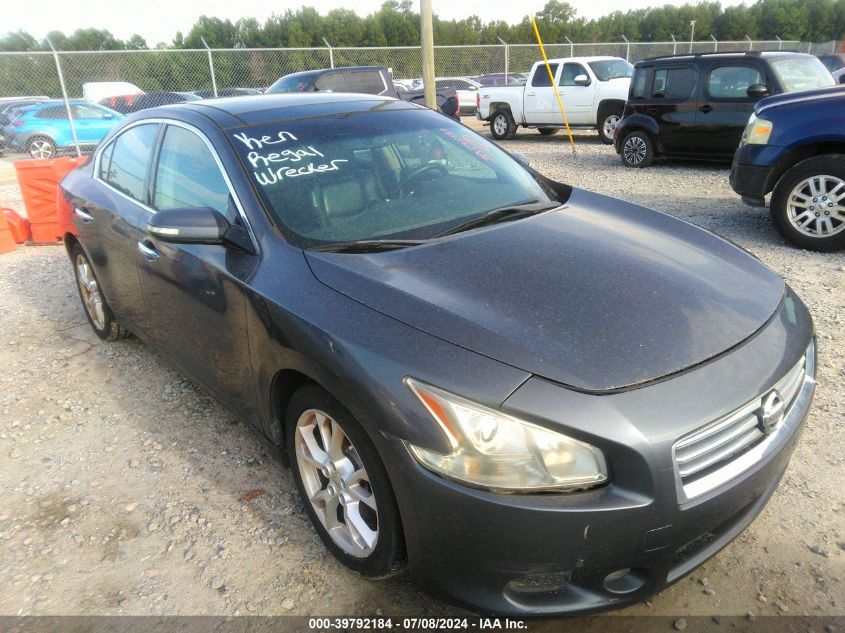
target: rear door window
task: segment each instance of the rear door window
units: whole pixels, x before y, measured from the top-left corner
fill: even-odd
[[[652,97],[676,100],[688,100],[694,97],[697,81],[697,73],[695,69],[688,67],[681,68],[664,68],[655,70],[652,92]]]
[[[632,84],[632,90],[631,95],[633,99],[643,99],[646,95],[646,83],[648,72],[644,70],[638,70],[635,74],[634,80]]]
[[[552,84],[545,65],[541,65],[536,68],[533,76],[531,82],[532,87],[551,87]],[[558,68],[558,64],[553,62],[550,66],[552,76],[556,76]]]
[[[349,90],[351,91],[377,95],[383,93],[386,89],[384,82],[381,75],[378,71],[360,71],[358,72],[352,72],[348,73],[347,80],[349,84]]]
[[[707,96],[712,99],[748,99],[747,87],[756,84],[765,84],[765,80],[760,70],[752,65],[726,65],[714,67],[710,70],[706,85]]]
[[[148,165],[159,127],[157,123],[151,123],[134,126],[117,136],[101,155],[100,177],[117,190],[141,203],[146,205],[145,184]],[[104,162],[109,163],[105,167]]]
[[[319,91],[346,92],[348,90],[346,80],[343,72],[335,72],[322,75],[315,80],[315,88]]]

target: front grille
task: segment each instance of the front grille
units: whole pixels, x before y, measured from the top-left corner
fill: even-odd
[[[764,432],[760,416],[764,401],[773,390],[777,391],[784,405],[784,412],[788,413],[804,382],[807,370],[806,354],[781,380],[759,397],[720,419],[703,427],[680,439],[673,447],[676,469],[681,482],[685,486],[726,466],[743,454],[764,441],[774,429],[769,428],[768,433]]]

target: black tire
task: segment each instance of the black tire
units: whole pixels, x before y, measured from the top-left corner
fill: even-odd
[[[499,140],[508,140],[513,138],[516,134],[517,126],[509,109],[503,108],[496,110],[490,120],[490,131],[494,139]]]
[[[558,128],[538,128],[538,130],[541,135],[548,136],[552,136],[558,133],[561,130]]]
[[[379,456],[369,437],[350,413],[326,391],[317,385],[307,385],[296,391],[289,402],[286,413],[285,428],[287,447],[293,477],[304,506],[315,529],[328,550],[344,565],[370,579],[384,579],[400,573],[404,569],[405,555],[404,536],[398,509],[390,481]],[[296,441],[298,420],[312,410],[323,412],[337,424],[350,443],[343,453],[353,462],[360,459],[360,466],[368,477],[369,493],[374,497],[377,511],[370,516],[377,516],[377,538],[371,552],[363,556],[357,556],[347,552],[338,544],[323,524],[308,495],[299,460]],[[335,518],[343,517],[343,524],[348,526],[346,505],[337,507]],[[322,475],[318,475],[322,486],[331,487],[332,480]]]
[[[636,130],[627,134],[624,139],[621,146],[621,155],[623,163],[626,167],[639,168],[643,168],[649,166],[653,163],[654,155],[654,148],[652,140],[647,132],[640,130]]]
[[[604,144],[613,144],[614,140],[614,131],[620,120],[623,112],[623,106],[620,105],[616,106],[610,106],[603,108],[599,114],[597,125],[598,134],[601,140]]]
[[[105,298],[100,290],[93,268],[88,257],[80,245],[76,242],[71,249],[70,256],[74,271],[74,275],[80,300],[87,319],[95,334],[104,341],[111,342],[127,337],[130,333],[117,322]],[[86,298],[83,288],[83,284],[80,278],[81,273],[80,266],[83,262],[87,265],[91,280],[95,284],[102,310],[101,314],[96,312],[93,317],[86,301],[90,300],[91,294]]]
[[[48,137],[40,135],[39,136],[35,136],[27,140],[26,149],[32,158],[53,158],[56,154],[56,144]]]
[[[798,247],[814,251],[831,252],[845,249],[845,210],[842,202],[836,203],[825,195],[845,182],[845,154],[827,154],[809,158],[790,168],[780,179],[774,189],[770,204],[770,213],[774,226],[783,238]],[[814,196],[809,187],[809,179],[821,176],[828,176],[826,183],[816,183],[824,188],[822,192]],[[794,205],[791,200],[793,193],[806,196],[806,206]],[[818,232],[823,226],[824,221],[832,234],[824,236]],[[798,218],[805,214],[809,222],[803,229],[798,226],[801,222]]]

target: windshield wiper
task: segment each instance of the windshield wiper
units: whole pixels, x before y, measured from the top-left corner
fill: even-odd
[[[393,250],[426,244],[429,240],[391,240],[387,239],[381,240],[376,239],[372,240],[359,240],[321,245],[310,248],[311,251],[326,252],[359,252],[361,253]]]
[[[475,228],[500,222],[514,220],[557,208],[563,206],[558,203],[543,203],[536,201],[532,201],[520,204],[497,208],[475,217],[457,225],[438,235],[436,237],[443,237]]]

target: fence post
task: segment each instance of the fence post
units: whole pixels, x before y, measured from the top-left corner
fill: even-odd
[[[570,38],[566,36],[564,36],[566,40],[570,45],[570,57],[574,57],[574,44]]]
[[[717,52],[718,50],[718,41],[712,33],[711,32],[710,37],[714,42],[714,52]]]
[[[778,50],[782,50],[782,44],[783,42],[781,38],[777,35],[775,35],[775,37],[778,42]]]
[[[505,85],[508,86],[509,64],[509,45],[499,36],[497,36],[498,41],[504,46],[504,65]]]
[[[330,68],[334,68],[333,49],[331,45],[324,36],[322,39],[329,51],[329,54]]]
[[[48,36],[46,40],[53,54],[55,64],[62,92],[66,110],[68,117],[75,148],[78,156],[82,155],[77,136],[74,119],[70,105],[66,87],[60,62],[58,55]]]
[[[626,61],[629,61],[630,53],[630,43],[624,34],[620,35],[625,42],[626,44]]]
[[[673,55],[677,55],[677,42],[675,37],[674,34],[670,34],[673,44]]]
[[[215,73],[213,61],[212,52],[205,39],[201,37],[202,42],[207,51],[210,72],[212,84],[213,96],[216,98],[218,94]]]
[[[745,38],[748,42],[748,49],[749,51],[752,50],[753,41],[751,39],[748,35],[747,33],[745,36]]]

